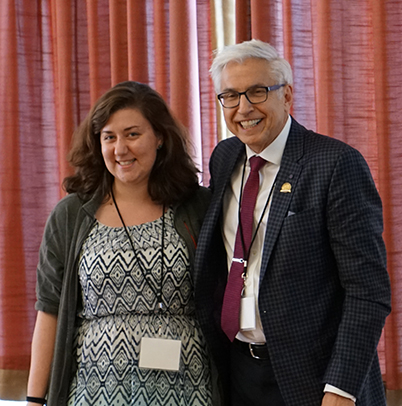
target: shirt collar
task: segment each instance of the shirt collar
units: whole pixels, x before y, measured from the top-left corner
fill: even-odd
[[[279,166],[281,162],[282,157],[290,130],[292,120],[290,114],[282,130],[274,141],[264,149],[261,153],[257,154],[246,145],[246,152],[248,161],[252,156],[256,155],[260,156],[269,162],[275,164]]]

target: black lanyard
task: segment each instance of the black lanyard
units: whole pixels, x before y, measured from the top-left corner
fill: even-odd
[[[153,286],[147,279],[147,274],[138,258],[137,253],[135,249],[134,244],[123,219],[116,202],[114,195],[113,190],[111,190],[111,195],[118,214],[124,228],[126,234],[130,242],[135,258],[140,269],[146,281],[150,287],[154,292],[157,298],[158,307],[156,311],[162,311],[164,306],[162,300],[162,291],[164,272],[163,274],[164,254],[164,244],[165,214],[165,207],[163,204],[162,227],[161,246],[160,250],[161,260],[161,276],[160,283],[156,291]]]
[[[275,178],[266,201],[262,212],[251,240],[250,245],[246,252],[244,240],[243,231],[241,220],[241,205],[243,194],[243,189],[245,173],[246,164],[248,159],[246,155],[246,157],[243,166],[242,177],[241,181],[239,201],[238,208],[238,220],[239,226],[242,245],[244,265],[244,274],[246,277],[247,273],[248,261],[252,246],[254,242],[260,226],[266,211],[273,192],[275,187],[277,176]]]

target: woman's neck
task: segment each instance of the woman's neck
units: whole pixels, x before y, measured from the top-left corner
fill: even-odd
[[[130,203],[131,205],[142,204],[154,204],[148,190],[148,183],[138,184],[134,186],[129,184],[119,183],[115,181],[112,187],[113,193],[117,202],[126,203]]]
[[[162,216],[163,210],[163,205],[153,201],[148,191],[148,187],[126,187],[126,185],[114,184],[112,188],[115,204],[111,196],[109,200],[99,208],[95,216],[100,222],[109,226],[118,227],[123,225],[118,214],[118,210],[126,226],[137,225],[156,220]]]

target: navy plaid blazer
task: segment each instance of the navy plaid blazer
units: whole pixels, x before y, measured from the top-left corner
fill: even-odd
[[[287,406],[320,406],[326,382],[356,396],[358,406],[385,406],[385,398],[377,354],[377,346],[385,320],[390,311],[390,287],[386,264],[386,254],[383,239],[382,204],[366,162],[358,151],[342,142],[310,131],[293,120],[284,152],[272,199],[262,256],[258,306],[271,360],[280,389]],[[235,166],[245,155],[245,146],[237,137],[219,142],[211,157],[210,164],[212,200],[199,237],[196,256],[194,282],[198,316],[221,376],[224,389],[228,388],[228,360],[229,342],[220,329],[220,312],[228,273],[225,251],[221,236],[222,200]],[[291,193],[281,193],[281,187],[286,182],[291,183]]]

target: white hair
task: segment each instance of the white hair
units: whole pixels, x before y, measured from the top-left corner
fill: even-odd
[[[218,51],[215,51],[215,57],[211,66],[210,71],[216,93],[221,92],[221,78],[223,70],[229,62],[243,63],[245,59],[254,58],[264,59],[268,61],[273,75],[278,82],[278,84],[293,84],[293,79],[292,70],[288,61],[280,57],[275,48],[269,44],[260,40],[252,39],[252,40],[233,45],[229,45]]]

